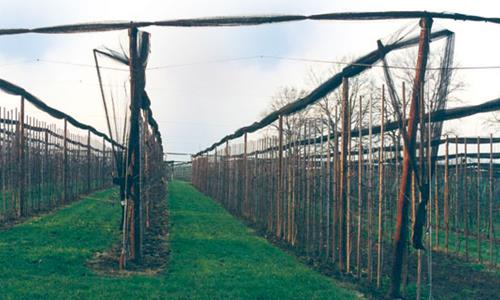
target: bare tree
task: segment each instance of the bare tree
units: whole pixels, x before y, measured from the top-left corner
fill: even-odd
[[[293,87],[281,87],[275,94],[272,98],[272,100],[269,105],[269,107],[261,114],[266,115],[274,111],[278,110],[287,105],[297,100],[302,98],[307,95],[307,92]],[[285,116],[283,120],[283,132],[285,140],[298,139],[300,136],[301,129],[307,121],[310,111],[309,109],[305,109],[288,116]],[[278,128],[277,124],[271,124],[271,133],[274,133]]]

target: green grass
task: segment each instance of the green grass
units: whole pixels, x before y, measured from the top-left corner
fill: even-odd
[[[462,232],[457,238],[457,233],[449,231],[449,235],[448,246],[448,250],[451,255],[455,255],[457,254],[465,259],[465,237]],[[469,260],[472,262],[477,262],[478,251],[477,246],[477,238],[476,231],[472,231],[469,235]],[[485,263],[488,264],[492,263],[490,260],[490,247],[488,238],[483,237],[481,240],[481,263]],[[445,230],[440,228],[439,233],[440,242],[439,246],[439,250],[445,252]],[[496,250],[496,246],[494,243],[493,247],[493,263],[497,263],[498,257],[498,253]],[[436,246],[435,236],[436,236],[435,230],[433,230],[433,246]]]
[[[118,236],[119,206],[110,201],[112,190],[96,193],[51,215],[31,220],[0,233],[0,298],[5,299],[220,299],[356,299],[356,294],[338,286],[329,278],[316,273],[300,263],[292,256],[271,245],[231,216],[219,206],[186,183],[174,182],[169,187],[169,199],[171,231],[170,240],[171,257],[166,271],[156,276],[137,275],[128,277],[109,277],[98,275],[86,267],[86,262],[96,252],[108,248]]]

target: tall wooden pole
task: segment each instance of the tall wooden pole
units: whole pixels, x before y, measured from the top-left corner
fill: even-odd
[[[342,113],[341,117],[342,121],[341,146],[342,146],[339,169],[340,173],[339,192],[340,199],[339,204],[339,269],[342,273],[344,269],[344,264],[346,256],[346,222],[347,212],[346,208],[347,204],[347,191],[346,187],[347,179],[347,155],[348,133],[349,120],[348,79],[343,77],[342,86],[342,101],[341,105]]]
[[[276,211],[276,218],[277,222],[276,231],[276,235],[279,239],[282,234],[282,217],[283,187],[283,178],[284,180],[283,171],[283,116],[280,115],[279,120],[279,124],[278,141],[279,145],[278,156],[278,188],[277,192]]]
[[[247,133],[245,133],[244,136],[244,205],[243,212],[245,217],[249,217],[250,213],[249,212],[249,182],[248,161],[248,148]],[[216,156],[216,151],[215,154]]]
[[[385,107],[385,88],[383,85],[382,89],[381,108],[381,119],[380,146],[379,150],[378,173],[379,180],[378,189],[378,230],[377,253],[377,274],[376,283],[378,289],[381,285],[382,267],[382,259],[383,227],[383,218],[382,211],[383,213],[384,183],[384,166],[383,162],[384,158],[384,129]]]
[[[463,186],[464,190],[463,197],[463,217],[464,221],[465,249],[465,257],[467,262],[469,259],[469,211],[468,194],[468,190],[469,186],[467,168],[468,170],[468,154],[467,156],[468,148],[468,144],[467,138],[464,138],[464,148],[463,171]]]
[[[362,175],[363,162],[362,133],[361,131],[362,127],[362,96],[359,99],[359,112],[358,129],[359,133],[358,140],[358,153],[357,157],[358,161],[358,210],[357,239],[356,256],[357,274],[358,280],[361,276],[361,244],[362,214],[362,198],[363,200]]]
[[[349,107],[347,134],[348,141],[347,146],[347,181],[346,186],[347,192],[346,190],[347,195],[346,216],[346,272],[349,273],[351,272],[350,268],[351,258],[351,247],[352,249],[351,240],[351,227],[352,229],[351,220],[351,189],[352,167],[352,160],[351,145],[352,141],[351,132],[351,118],[350,103],[348,103]]]
[[[446,137],[445,152],[445,159],[444,182],[444,213],[445,235],[445,252],[448,253],[449,247],[449,178],[448,180],[449,174],[449,139],[447,135]]]
[[[25,132],[24,134],[25,128],[25,102],[24,97],[21,97],[21,103],[19,119],[19,147],[18,151],[19,155],[19,168],[18,172],[19,172],[18,180],[19,188],[18,190],[19,194],[18,198],[19,200],[19,209],[18,216],[26,216],[27,212],[26,202],[25,195],[25,175],[26,177],[25,170],[26,172],[25,163]]]
[[[337,231],[339,216],[338,218],[339,212],[339,174],[339,147],[338,124],[338,105],[335,105],[335,113],[334,136],[334,146],[333,169],[333,196],[334,202],[332,203],[333,207],[332,212],[332,252],[332,261],[335,262],[337,254],[337,245],[339,244],[337,240]]]
[[[489,250],[490,262],[492,265],[496,265],[496,264],[493,259],[494,242],[493,229],[493,188],[494,190],[493,181],[493,136],[494,135],[490,134],[490,149],[489,172]]]
[[[331,202],[332,198],[331,195],[332,191],[331,186],[332,188],[331,164],[331,126],[332,125],[328,124],[327,129],[327,133],[326,162],[326,238],[325,236],[326,242],[326,246],[325,250],[327,259],[330,255],[330,243],[331,221],[331,210],[332,207]]]
[[[481,217],[480,212],[480,202],[481,194],[480,183],[481,175],[480,146],[480,138],[478,135],[477,142],[477,166],[476,197],[476,226],[477,244],[476,249],[478,257],[477,257],[479,262],[481,262],[481,236],[480,227],[481,223],[480,221]]]
[[[419,110],[419,102],[421,95],[421,87],[424,81],[428,55],[429,51],[429,39],[432,23],[432,19],[423,17],[420,21],[421,30],[419,40],[419,46],[415,77],[412,93],[407,131],[408,145],[404,147],[401,180],[397,205],[396,228],[394,238],[394,252],[391,281],[390,296],[396,298],[401,297],[400,291],[402,267],[404,253],[404,249],[407,239],[408,205],[408,200],[411,195],[411,177],[410,158],[415,156],[416,127]]]
[[[455,251],[458,255],[459,249],[460,234],[459,225],[458,215],[459,209],[459,175],[460,167],[458,151],[458,136],[455,136],[455,160],[454,164],[455,164],[454,184],[455,188],[454,209],[454,224],[456,236],[455,237]]]
[[[67,143],[68,138],[67,121],[68,120],[64,119],[64,128],[63,153],[63,194],[62,203],[66,203],[68,199],[67,198],[69,197],[68,192],[68,141]]]
[[[88,133],[87,142],[87,192],[90,192],[91,188],[91,133],[89,129]]]
[[[368,163],[368,179],[367,208],[367,245],[367,279],[371,284],[372,278],[372,265],[373,267],[372,258],[372,203],[372,191],[373,187],[372,180],[373,171],[372,158],[373,157],[372,150],[372,112],[373,114],[372,105],[372,96],[370,96],[369,109],[369,128]]]
[[[129,64],[130,68],[130,91],[131,95],[130,112],[130,124],[129,139],[127,157],[128,165],[126,171],[127,180],[126,197],[128,204],[132,206],[131,215],[130,237],[129,237],[131,253],[131,258],[137,263],[142,262],[142,256],[140,236],[141,231],[140,208],[141,202],[140,195],[140,182],[139,178],[140,172],[140,119],[141,96],[138,89],[138,79],[139,68],[137,56],[137,35],[138,31],[135,26],[129,30],[129,38],[130,44],[129,46],[130,60]]]

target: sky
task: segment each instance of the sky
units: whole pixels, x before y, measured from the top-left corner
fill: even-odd
[[[152,100],[152,108],[160,127],[166,151],[194,153],[205,148],[222,137],[242,126],[248,125],[261,118],[273,95],[281,88],[287,86],[309,90],[313,88],[308,77],[309,70],[322,72],[331,65],[258,58],[263,55],[328,60],[337,60],[343,57],[356,57],[375,49],[377,39],[386,39],[399,29],[417,24],[417,20],[362,22],[306,21],[233,28],[169,28],[149,27],[144,30],[151,33],[151,54],[148,67],[171,66],[147,71],[147,90]],[[182,18],[237,15],[276,14],[305,14],[352,11],[404,10],[449,11],[493,17],[492,13],[499,11],[500,4],[493,1],[319,1],[227,0],[205,1],[133,1],[119,0],[115,1],[1,0],[0,5],[0,28],[30,27],[115,20],[149,21]],[[104,46],[115,48],[126,41],[126,31],[118,32],[50,35],[30,34],[0,37],[0,77],[21,86],[47,103],[107,133],[103,107],[93,60],[92,49]],[[500,33],[500,25],[470,22],[435,20],[434,29],[448,28],[456,33],[455,60],[462,66],[500,65]],[[464,71],[458,74],[467,86],[457,95],[464,104],[477,104],[500,96],[500,87],[497,83],[500,73],[500,69]],[[469,135],[484,135],[492,130],[483,122],[487,116],[446,123],[447,127]],[[17,98],[0,93],[0,107],[15,107],[20,102]],[[115,70],[116,78],[110,70],[106,77],[110,82],[126,78],[126,73]],[[36,110],[32,109],[27,112],[36,116]],[[232,60],[247,57],[257,58]]]

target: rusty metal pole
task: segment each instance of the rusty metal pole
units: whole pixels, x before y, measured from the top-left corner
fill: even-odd
[[[407,239],[408,205],[408,200],[411,194],[410,184],[411,182],[410,157],[414,157],[415,153],[416,129],[418,114],[420,109],[419,104],[421,90],[420,88],[424,80],[427,61],[429,50],[429,39],[432,23],[432,18],[422,18],[420,21],[421,32],[419,38],[419,46],[415,77],[412,93],[407,131],[408,145],[404,149],[401,179],[397,205],[396,228],[394,238],[394,249],[391,281],[390,296],[394,298],[401,297],[400,291],[403,257]]]

